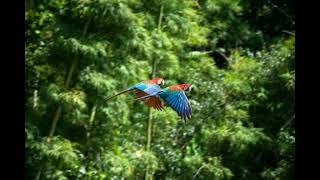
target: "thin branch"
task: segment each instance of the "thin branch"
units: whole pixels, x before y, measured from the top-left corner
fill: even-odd
[[[197,171],[195,175],[193,176],[193,180],[196,178],[196,177],[205,166],[206,168],[206,164],[203,164]]]
[[[285,31],[281,31],[283,32],[293,36],[295,36],[295,33],[293,32],[288,31],[284,30]]]
[[[227,62],[230,62],[228,57],[223,53],[219,51],[214,51],[216,52],[222,56]]]
[[[280,128],[282,129],[286,128],[288,126],[292,123],[295,118],[294,117],[290,119]]]

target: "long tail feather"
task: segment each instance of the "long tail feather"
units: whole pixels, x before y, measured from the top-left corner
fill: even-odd
[[[156,94],[152,94],[148,95],[136,98],[133,100],[138,100],[147,98],[155,95]]]
[[[126,90],[121,92],[120,92],[114,95],[110,96],[104,99],[106,100],[106,101],[112,98],[120,95],[130,91],[131,90]]]

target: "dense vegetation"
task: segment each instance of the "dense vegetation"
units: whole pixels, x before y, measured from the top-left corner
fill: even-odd
[[[265,1],[247,0],[70,0],[27,0],[25,16],[26,58],[26,129],[26,158],[25,163],[27,179],[89,179],[224,179],[293,179],[295,164],[295,111],[295,71],[294,2],[270,0]],[[193,109],[193,117],[185,123],[169,107],[164,111],[151,110],[141,102],[132,101],[133,95],[120,96],[106,102],[101,99],[155,75],[165,78],[166,86],[178,83],[190,83],[194,85],[193,91],[187,94]],[[150,139],[150,147],[146,146]]]

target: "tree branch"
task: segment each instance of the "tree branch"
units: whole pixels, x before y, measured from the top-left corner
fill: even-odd
[[[205,166],[206,168],[206,164],[203,164],[197,171],[195,175],[193,176],[193,180],[196,178],[196,177]]]

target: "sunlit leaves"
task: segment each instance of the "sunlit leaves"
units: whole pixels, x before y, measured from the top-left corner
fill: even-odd
[[[208,178],[219,179],[230,179],[234,176],[232,172],[229,168],[224,167],[222,163],[221,162],[221,158],[217,157],[210,158],[206,161],[201,160],[201,158],[198,154],[198,156],[191,156],[185,159],[186,164],[188,164],[192,170],[192,174],[189,175],[190,177],[204,179]]]
[[[79,168],[80,162],[80,157],[79,159],[80,152],[75,148],[75,144],[64,138],[58,136],[52,138],[50,143],[47,142],[47,138],[44,138],[40,141],[34,141],[28,142],[28,145],[26,147],[27,151],[33,151],[37,153],[37,156],[34,156],[33,160],[40,166],[44,166],[47,178],[61,178],[66,175],[70,174],[70,172],[74,171]],[[55,165],[59,165],[59,168],[54,168]]]
[[[104,74],[96,71],[89,67],[88,67],[81,72],[80,81],[81,85],[87,87],[87,90],[92,92],[90,93],[104,94],[106,94],[111,95],[112,93],[108,91],[115,89],[114,88],[114,81],[111,77]]]
[[[110,178],[113,179],[115,179],[111,177],[128,177],[132,175],[133,171],[133,166],[127,158],[120,154],[118,155],[119,154],[108,153],[103,156],[102,161],[104,161],[104,166],[106,167],[102,170],[107,171],[108,171],[108,174],[110,174]]]

